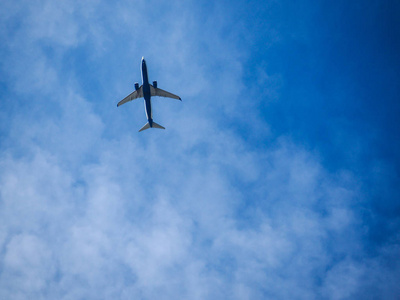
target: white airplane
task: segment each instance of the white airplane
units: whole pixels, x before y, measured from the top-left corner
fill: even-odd
[[[147,68],[145,60],[143,56],[141,62],[142,84],[139,88],[139,85],[136,81],[135,86],[135,91],[126,97],[117,104],[117,107],[127,102],[140,98],[144,97],[145,110],[148,121],[138,132],[145,130],[149,128],[154,128],[165,129],[164,127],[158,124],[153,121],[152,113],[151,96],[155,96],[166,97],[180,100],[182,99],[178,96],[161,89],[157,88],[157,81],[153,81],[153,85],[149,84]]]

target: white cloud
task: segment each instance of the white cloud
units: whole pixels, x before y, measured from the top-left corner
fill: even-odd
[[[269,133],[268,126],[259,116],[254,105],[247,106],[242,77],[242,49],[233,35],[224,36],[226,24],[217,6],[205,23],[199,24],[195,13],[183,4],[178,10],[171,9],[159,20],[147,21],[137,12],[148,7],[144,2],[103,6],[95,1],[88,4],[43,2],[43,9],[39,6],[13,11],[13,16],[5,19],[7,25],[23,11],[29,14],[5,49],[12,63],[2,63],[3,71],[11,75],[6,84],[12,87],[22,108],[11,117],[7,148],[1,149],[0,170],[0,250],[0,298],[99,299],[163,298],[218,299],[290,298],[349,297],[358,293],[367,272],[381,268],[380,260],[359,261],[358,257],[363,256],[361,223],[354,208],[362,194],[358,183],[349,172],[330,174],[323,166],[318,156],[285,138],[257,147],[224,122],[241,122],[263,136]],[[168,130],[137,133],[130,112],[143,108],[136,102],[117,111],[113,102],[97,90],[98,98],[89,100],[83,95],[98,86],[85,87],[76,77],[81,75],[71,67],[69,80],[63,82],[63,63],[69,52],[79,48],[94,53],[92,59],[106,70],[117,70],[112,64],[102,63],[114,48],[113,42],[133,50],[121,59],[150,55],[149,68],[159,81],[186,96],[183,103],[167,103],[158,100],[159,118],[168,118]],[[128,73],[133,79],[140,74],[127,63],[117,73],[103,78],[111,95],[122,88],[118,82],[106,82],[107,77],[118,81]],[[260,83],[271,83],[268,94],[277,97],[280,85],[266,74]],[[372,285],[399,272],[385,269],[385,275],[369,278]],[[45,44],[54,47],[54,56],[46,55]],[[35,92],[30,106],[24,106],[29,92]],[[31,48],[25,50],[21,43],[25,37]],[[24,65],[31,61],[32,69],[25,73]]]
[[[26,295],[32,295],[39,290],[43,292],[51,288],[58,298],[64,291],[67,299],[76,297],[95,298],[98,293],[116,296],[126,293],[151,298],[161,295],[172,298],[182,295],[204,297],[223,297],[226,291],[232,291],[232,298],[273,296],[279,298],[298,296],[303,299],[313,295],[315,277],[324,275],[323,267],[332,264],[336,250],[345,255],[350,250],[332,245],[332,249],[326,248],[326,241],[332,234],[340,236],[350,234],[353,240],[359,237],[353,232],[354,224],[349,209],[353,197],[341,200],[349,203],[336,205],[329,196],[335,190],[344,188],[337,182],[329,182],[330,178],[313,157],[297,147],[286,143],[267,153],[249,153],[245,146],[241,151],[250,157],[248,169],[269,175],[246,178],[246,170],[237,180],[251,183],[260,190],[249,192],[235,186],[235,182],[225,171],[230,155],[234,157],[230,162],[232,168],[246,169],[235,158],[239,148],[233,147],[227,155],[212,144],[208,145],[214,154],[209,157],[198,157],[198,162],[193,165],[181,165],[170,174],[168,171],[178,158],[184,163],[191,161],[192,154],[175,148],[179,154],[169,160],[157,160],[162,174],[151,180],[155,167],[148,161],[146,174],[136,160],[141,150],[121,159],[118,152],[106,149],[98,163],[81,166],[79,177],[73,170],[39,154],[23,163],[17,157],[2,164],[2,219],[8,236],[3,247],[6,251],[3,260],[13,262],[20,240],[14,233],[35,234],[35,244],[28,243],[22,248],[33,252],[36,247],[46,247],[46,259],[35,260],[34,270],[42,279],[32,285],[26,285]],[[7,286],[12,267],[6,267],[0,278],[6,296],[13,291]],[[156,157],[164,152],[152,143],[142,157],[148,152]],[[315,208],[317,201],[313,194],[325,199],[324,214]],[[294,170],[297,166],[308,174],[299,181]],[[135,151],[135,146],[123,141],[116,146]],[[49,265],[53,267],[51,274],[59,279],[43,277]],[[340,283],[328,278],[330,288],[339,288]],[[21,263],[6,263],[16,269],[26,267]],[[26,275],[17,274],[13,280],[26,280]],[[271,165],[256,164],[260,161],[268,161]],[[357,284],[360,277],[350,275]],[[252,193],[260,198],[254,199],[248,198]],[[20,193],[15,193],[16,187],[22,187]],[[354,268],[355,274],[363,274],[360,270]],[[351,293],[350,285],[343,293]],[[80,178],[80,183],[74,182],[73,178]],[[237,175],[241,171],[229,171]],[[295,185],[301,193],[295,192]]]

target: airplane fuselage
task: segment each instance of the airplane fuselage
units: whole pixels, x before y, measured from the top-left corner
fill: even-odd
[[[146,62],[144,58],[142,58],[141,68],[142,74],[143,95],[144,99],[145,110],[146,114],[150,127],[152,127],[153,123],[152,113],[151,98],[151,94],[149,82],[148,78],[148,74]]]

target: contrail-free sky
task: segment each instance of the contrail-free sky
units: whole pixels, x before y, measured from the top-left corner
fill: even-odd
[[[400,5],[398,1],[191,1],[11,1],[5,0],[0,8],[0,299],[397,299],[400,294],[400,189],[399,86],[400,78]],[[140,63],[142,56],[146,57],[150,79],[158,81],[158,87],[179,94],[183,102],[162,98],[152,98],[154,119],[167,129],[138,132],[145,119],[142,98],[117,109],[116,103],[134,90],[134,82],[141,82]]]

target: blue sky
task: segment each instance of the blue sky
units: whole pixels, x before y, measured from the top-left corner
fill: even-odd
[[[394,1],[297,1],[216,1],[3,1],[0,5],[0,254],[0,299],[395,299],[399,297],[400,262],[399,117],[400,45],[399,4]],[[157,80],[159,87],[177,94],[184,100],[153,99],[154,120],[168,129],[137,132],[146,121],[142,99],[117,108],[116,103],[132,91],[134,82],[140,81],[140,58],[146,56],[150,80]]]

